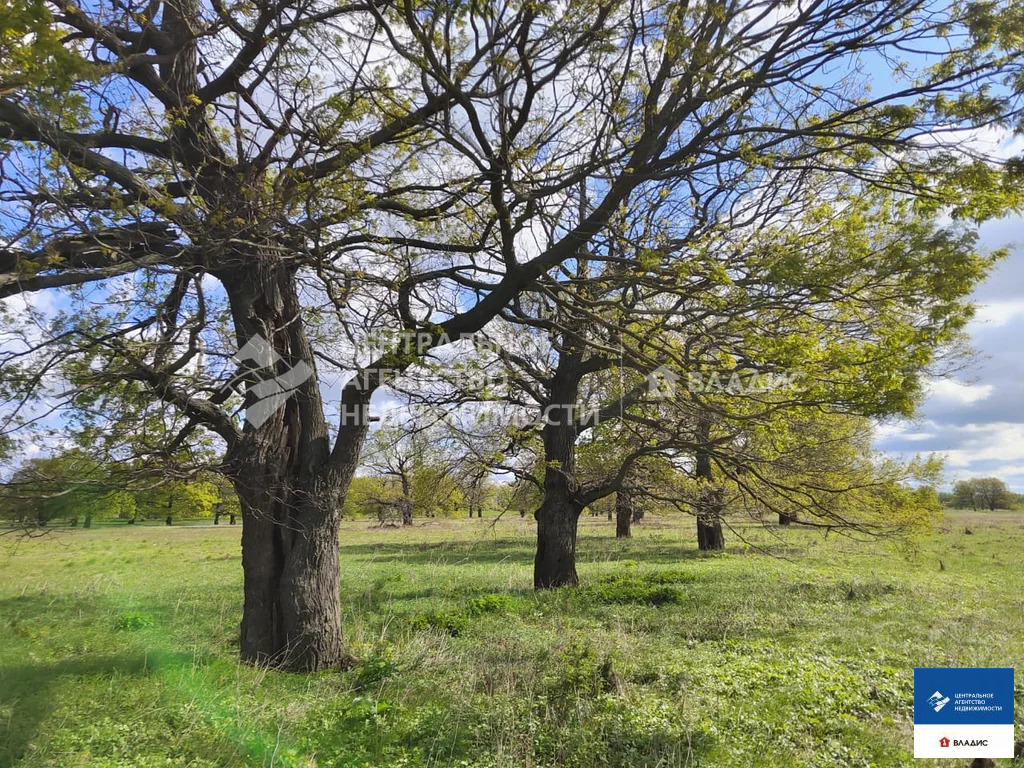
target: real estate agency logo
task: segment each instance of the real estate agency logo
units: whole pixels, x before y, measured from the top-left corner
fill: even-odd
[[[989,747],[989,740],[984,738],[968,739],[955,739],[951,740],[944,736],[938,740],[940,748],[957,747]]]
[[[950,698],[945,696],[939,691],[935,691],[928,699],[928,702],[932,707],[936,713],[940,712],[950,700]]]
[[[914,756],[920,758],[1012,758],[1014,753],[1014,669],[1006,667],[995,668],[914,668]]]

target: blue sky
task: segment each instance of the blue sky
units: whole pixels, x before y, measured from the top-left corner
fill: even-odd
[[[973,296],[979,307],[976,319],[968,329],[977,358],[953,379],[935,382],[915,422],[883,426],[876,444],[879,448],[896,454],[937,453],[945,456],[947,481],[992,475],[1002,478],[1017,492],[1024,492],[1024,215],[988,223],[981,228],[981,242],[987,248],[1010,247],[1011,253],[975,291]]]

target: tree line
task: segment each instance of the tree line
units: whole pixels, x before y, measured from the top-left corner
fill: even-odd
[[[976,510],[980,509],[992,511],[999,509],[1016,509],[1023,500],[1020,494],[1012,494],[1005,481],[994,477],[987,478],[976,478],[958,481],[954,484],[952,493],[946,493],[940,494],[940,500],[944,503],[955,508]]]
[[[124,469],[102,465],[82,451],[72,449],[49,456],[30,459],[23,462],[0,487],[0,519],[21,528],[46,529],[58,522],[73,527],[91,528],[94,521],[121,521],[130,524],[149,519],[159,519],[171,526],[175,520],[211,519],[218,525],[222,519],[234,525],[240,515],[238,498],[229,483],[220,475],[208,473],[186,478],[150,477],[125,477]]]

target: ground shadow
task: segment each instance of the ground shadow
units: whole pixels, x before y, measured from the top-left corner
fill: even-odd
[[[534,555],[534,540],[521,537],[504,538],[461,541],[415,542],[397,542],[393,541],[355,544],[342,544],[340,550],[343,557],[359,558],[370,563],[389,564],[400,562],[412,565],[460,565],[467,564],[492,565],[507,562],[532,567]],[[656,563],[672,563],[694,560],[710,556],[693,548],[686,548],[678,544],[640,538],[623,540],[598,536],[583,535],[577,539],[577,564],[639,560]],[[777,549],[790,553],[793,547],[779,543],[759,547],[756,552],[771,554]],[[738,549],[727,554],[740,554],[752,551]]]
[[[52,712],[56,703],[52,689],[55,682],[66,676],[113,675],[140,675],[145,673],[147,665],[145,653],[91,654],[47,664],[43,663],[0,667],[0,707],[10,710],[11,714],[0,740],[0,768],[12,768],[22,758],[29,746],[38,736],[42,727]]]

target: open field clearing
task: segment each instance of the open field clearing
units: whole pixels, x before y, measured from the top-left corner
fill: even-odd
[[[0,559],[0,766],[869,766],[928,765],[912,758],[912,675],[914,666],[1024,666],[1024,514],[950,513],[915,555],[799,529],[733,531],[725,555],[697,556],[689,519],[656,518],[636,527],[634,540],[615,541],[611,522],[585,517],[580,531],[580,589],[537,593],[531,589],[532,519],[420,521],[413,530],[372,528],[367,521],[344,522],[341,542],[344,626],[360,661],[348,671],[294,676],[236,664],[241,595],[238,526],[113,527],[58,532],[30,541],[8,542]],[[1017,690],[1018,739],[1024,706],[1024,691]]]

